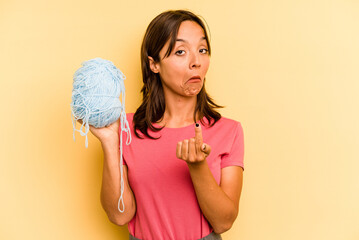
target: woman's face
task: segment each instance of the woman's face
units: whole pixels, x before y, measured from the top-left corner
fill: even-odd
[[[178,33],[175,45],[169,57],[163,58],[169,46],[169,40],[160,51],[160,61],[156,63],[150,58],[151,66],[152,71],[160,74],[161,79],[165,94],[172,94],[184,96],[196,96],[202,88],[209,65],[210,60],[208,52],[208,48],[203,29],[196,23],[192,21],[185,21],[181,23]]]

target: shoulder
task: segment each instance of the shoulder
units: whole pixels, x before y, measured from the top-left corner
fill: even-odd
[[[205,121],[205,125],[202,133],[210,136],[215,136],[219,139],[234,139],[237,134],[242,135],[243,131],[241,123],[239,121],[225,117],[222,116],[214,125],[210,127],[208,124],[208,121]]]
[[[129,119],[129,118],[133,119],[134,113],[126,113],[126,118]]]
[[[126,119],[128,122],[128,124],[129,122],[131,126],[132,124],[134,113],[127,113],[126,115]]]
[[[232,129],[233,131],[233,128],[241,127],[241,123],[239,121],[225,117],[222,116],[216,123],[213,127],[215,128],[219,128],[223,130],[224,129]]]

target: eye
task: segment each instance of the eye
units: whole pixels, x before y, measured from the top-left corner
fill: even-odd
[[[208,49],[200,49],[200,53],[207,54],[208,53]]]
[[[182,55],[186,52],[183,50],[179,50],[174,53],[177,55]]]

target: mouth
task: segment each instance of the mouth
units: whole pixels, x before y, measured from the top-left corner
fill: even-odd
[[[197,75],[198,76],[194,76],[190,78],[187,82],[201,82],[201,77]]]

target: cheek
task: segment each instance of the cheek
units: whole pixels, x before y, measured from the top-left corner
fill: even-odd
[[[205,59],[202,63],[202,70],[204,74],[208,71],[209,66],[210,62],[209,58]]]
[[[184,64],[178,61],[173,61],[175,62],[171,62],[171,64],[167,64],[165,68],[164,67],[162,72],[163,74],[162,76],[164,80],[165,81],[169,83],[174,84],[181,86],[184,84],[184,80],[186,71],[185,72]]]

